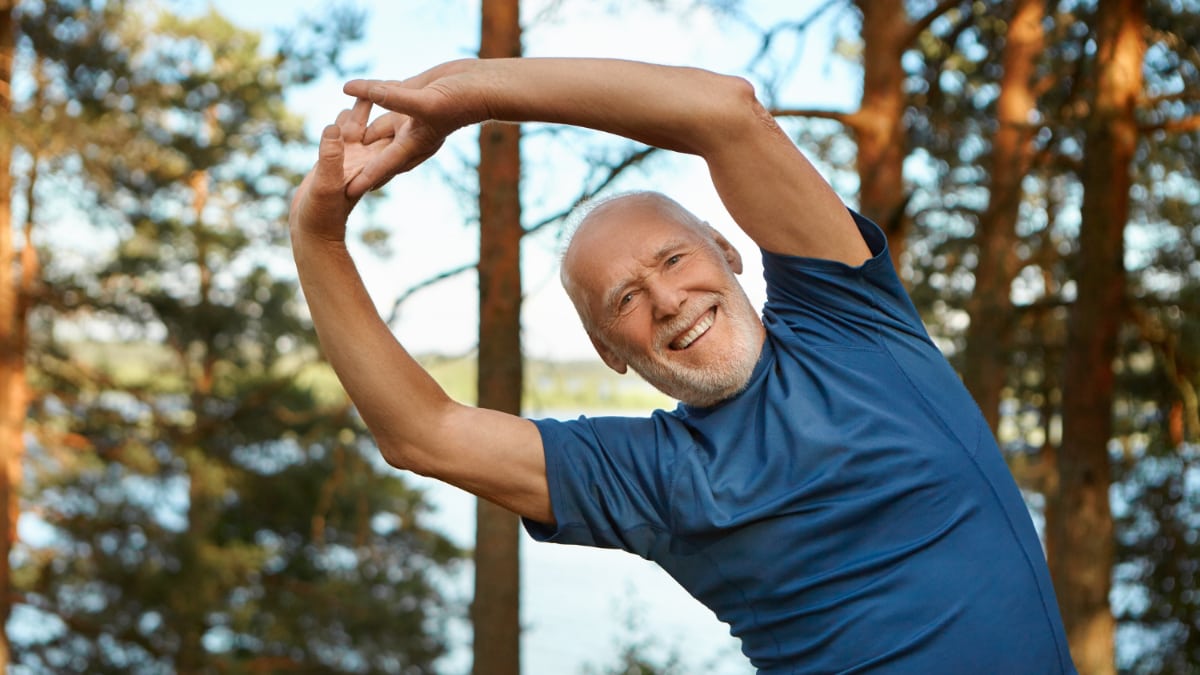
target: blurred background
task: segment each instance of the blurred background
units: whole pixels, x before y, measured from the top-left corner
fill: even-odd
[[[930,331],[985,411],[1042,536],[1080,673],[1200,673],[1200,331],[1200,184],[1200,4],[1192,0],[379,0],[354,3],[210,0],[0,0],[0,543],[0,671],[16,673],[570,673],[604,675],[753,672],[725,627],[655,567],[629,554],[532,543],[512,518],[456,490],[388,468],[319,352],[287,247],[288,198],[315,157],[314,138],[350,102],[340,87],[350,77],[404,79],[448,59],[476,56],[605,56],[702,67],[749,78],[766,105],[847,202],[886,229],[894,261]],[[459,400],[536,417],[642,413],[674,404],[632,376],[618,377],[599,363],[556,279],[566,216],[579,201],[620,190],[658,188],[708,220],[743,250],[750,298],[762,303],[761,265],[716,198],[703,162],[593,132],[542,124],[462,129],[434,159],[367,198],[351,219],[351,248],[380,311],[402,341]]]

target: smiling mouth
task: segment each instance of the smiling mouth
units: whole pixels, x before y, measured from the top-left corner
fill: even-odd
[[[688,347],[707,332],[711,328],[715,321],[716,307],[713,307],[703,315],[685,332],[670,343],[669,346],[672,350],[682,350]]]

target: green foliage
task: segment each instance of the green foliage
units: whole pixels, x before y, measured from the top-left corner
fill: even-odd
[[[20,112],[29,123],[22,145],[49,178],[87,186],[75,196],[95,229],[106,226],[119,235],[115,247],[92,250],[85,261],[48,265],[44,303],[33,315],[31,375],[37,389],[26,504],[37,534],[23,542],[13,557],[19,600],[15,660],[29,672],[163,673],[304,671],[370,673],[430,672],[445,648],[440,625],[454,610],[437,592],[439,582],[462,553],[423,524],[427,503],[382,462],[362,423],[316,361],[312,335],[294,280],[283,277],[286,195],[298,177],[286,154],[303,141],[301,119],[285,107],[283,93],[336,64],[342,43],[359,30],[351,12],[332,22],[312,21],[277,53],[266,52],[258,35],[239,29],[214,11],[182,16],[149,2],[62,2],[27,2],[21,6],[22,49],[36,71]]]
[[[1118,545],[1119,561],[1114,571],[1115,587],[1114,610],[1120,622],[1119,640],[1130,646],[1119,657],[1122,673],[1189,674],[1200,661],[1200,632],[1195,628],[1200,620],[1200,551],[1200,489],[1196,488],[1200,469],[1200,455],[1194,446],[1174,448],[1161,433],[1152,431],[1149,444],[1115,464],[1118,482],[1114,494],[1114,510],[1119,528]]]

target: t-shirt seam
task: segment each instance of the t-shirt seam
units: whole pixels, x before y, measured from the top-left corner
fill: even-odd
[[[878,325],[874,325],[874,332],[875,338],[881,348],[887,355],[896,371],[900,373],[914,394],[919,398],[930,413],[936,420],[944,432],[966,451],[969,456],[974,457],[976,445],[969,447],[967,443],[954,432],[953,428],[947,421],[942,413],[916,384],[888,344],[882,337],[882,332]],[[877,290],[868,283],[867,293],[871,301],[872,310],[880,311],[879,304],[876,294]]]
[[[676,484],[681,478],[681,472],[672,471],[665,500],[668,512],[670,530],[665,533],[670,539],[687,545],[692,551],[692,555],[701,556],[707,563],[709,568],[718,579],[736,590],[742,605],[753,618],[753,630],[742,630],[741,634],[748,634],[756,630],[761,631],[769,636],[775,648],[775,659],[781,658],[782,647],[776,632],[762,625],[756,607],[749,599],[741,585],[732,581],[725,575],[717,562],[687,536],[681,533],[676,517],[676,511],[672,501],[676,491]],[[698,444],[693,440],[683,452],[691,454],[698,452]],[[681,453],[677,452],[673,459],[676,463]]]
[[[1042,592],[1038,593],[1038,601],[1042,606],[1043,618],[1051,629],[1050,633],[1058,653],[1058,665],[1062,666],[1062,645],[1058,643],[1058,636],[1054,630],[1054,622],[1050,618],[1050,612],[1046,605],[1045,592],[1034,568],[1033,563],[1013,524],[1013,521],[991,482],[987,474],[979,464],[978,453],[980,438],[986,425],[981,420],[977,420],[973,444],[969,448],[947,423],[942,414],[916,385],[885,342],[881,340],[881,345],[896,369],[934,417],[942,428],[964,450],[986,485],[992,499],[997,505],[1004,517],[1004,525],[1008,526],[1008,531],[1018,545],[1016,545],[1025,561],[1026,571],[1032,575],[1033,581]],[[875,304],[874,289],[872,289],[871,304]]]
[[[750,601],[742,585],[731,580],[723,571],[720,565],[701,547],[697,545],[687,536],[671,531],[666,534],[673,540],[684,544],[692,551],[691,555],[700,556],[705,560],[709,568],[720,581],[735,589],[745,610],[753,617],[753,625],[741,633],[748,634],[756,630],[769,637],[775,649],[774,658],[779,660],[783,655],[783,648],[775,630],[770,629],[762,624],[755,604]],[[697,447],[694,442],[691,447]]]
[[[915,385],[908,373],[882,338],[878,338],[883,349],[913,391],[917,394],[945,432],[963,448],[976,470],[987,486],[993,501],[999,508],[1003,515],[1007,527],[1026,563],[1027,572],[1031,574],[1035,583],[1042,592],[1038,593],[1040,603],[1043,609],[1043,617],[1050,629],[1059,657],[1059,667],[1063,668],[1062,657],[1062,646],[1059,642],[1058,635],[1053,629],[1053,623],[1049,609],[1046,603],[1046,595],[1026,547],[1022,543],[1009,514],[987,474],[979,464],[977,454],[986,425],[981,419],[976,422],[974,443],[969,447],[962,441],[945,420],[944,416],[932,403],[920,388]],[[867,286],[873,309],[878,310],[878,301],[875,296],[876,288]],[[880,335],[878,327],[876,327],[876,336]]]
[[[987,473],[979,464],[976,452],[980,444],[987,425],[980,420],[977,424],[977,431],[974,451],[968,453],[973,465],[987,486],[993,501],[998,507],[1012,536],[1026,563],[1027,569],[1040,591],[1038,595],[1039,601],[1043,609],[1043,617],[1049,630],[1051,637],[1055,644],[1059,662],[1060,672],[1069,672],[1063,660],[1064,646],[1060,643],[1058,633],[1054,629],[1054,623],[1051,610],[1047,605],[1047,598],[1046,589],[1042,587],[1041,580],[1037,574],[1035,566],[1026,547],[1022,542],[1007,509],[997,493]]]

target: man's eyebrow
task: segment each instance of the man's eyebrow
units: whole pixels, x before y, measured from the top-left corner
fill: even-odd
[[[603,305],[606,311],[610,311],[617,306],[625,288],[637,281],[638,277],[627,277],[622,279],[611,288],[605,295]],[[666,242],[655,251],[651,258],[655,265],[689,243],[687,239],[677,238]]]
[[[605,296],[603,307],[606,312],[612,312],[618,305],[625,288],[636,280],[633,278],[625,278],[612,287]]]
[[[653,259],[656,263],[661,261],[675,251],[685,246],[688,242],[684,239],[674,239],[667,242],[656,251],[653,257]]]

